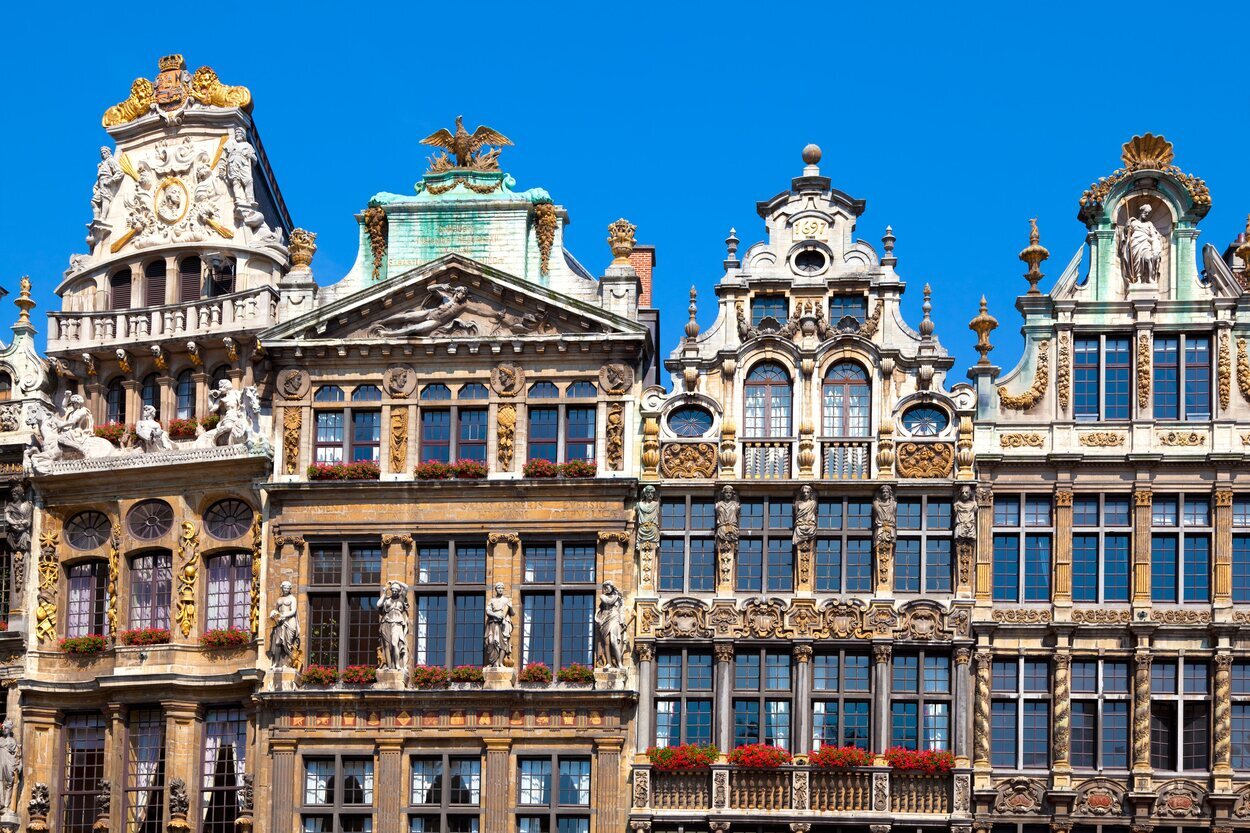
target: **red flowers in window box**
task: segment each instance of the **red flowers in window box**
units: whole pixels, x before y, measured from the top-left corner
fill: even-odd
[[[765,744],[750,744],[740,746],[731,751],[728,756],[729,763],[745,768],[762,769],[774,769],[791,762],[792,756],[790,752],[783,748]]]
[[[340,676],[343,683],[350,685],[355,685],[360,686],[371,685],[377,681],[377,670],[375,666],[358,665],[346,667]]]
[[[569,461],[559,466],[561,476],[572,478],[591,478],[595,476],[596,472],[596,463],[592,460],[584,460],[578,459]]]
[[[243,647],[249,644],[252,639],[252,633],[241,628],[234,627],[226,629],[211,629],[204,632],[200,639],[201,646],[210,649],[225,649]]]
[[[517,676],[520,683],[549,684],[552,680],[552,673],[550,668],[546,664],[539,662],[527,663]]]
[[[319,463],[310,465],[307,472],[308,479],[316,481],[335,481],[376,480],[380,479],[380,469],[378,464],[374,462],[356,462],[352,463]]]
[[[446,688],[449,681],[449,673],[444,666],[418,665],[412,671],[411,680],[414,687],[420,689]]]
[[[298,678],[298,684],[305,686],[330,686],[337,682],[339,677],[338,670],[330,666],[316,665],[309,665],[304,667]]]
[[[115,446],[119,446],[126,445],[128,439],[134,434],[130,427],[120,422],[108,422],[95,427],[94,432],[95,436],[106,439]]]
[[[461,479],[486,479],[488,472],[486,464],[480,461],[471,459],[459,459],[453,466],[456,478]]]
[[[93,634],[76,637],[70,637],[60,640],[59,647],[64,653],[76,655],[95,655],[104,651],[107,647],[107,639],[101,635]]]
[[[894,769],[899,771],[926,774],[942,774],[951,772],[954,766],[954,754],[948,751],[930,750],[910,750],[899,747],[894,747],[886,750],[884,756],[888,764]]]
[[[194,439],[197,435],[197,430],[199,426],[199,422],[194,419],[184,419],[176,418],[170,420],[166,427],[167,432],[171,440],[185,440]]]
[[[200,419],[199,423],[206,431],[210,431],[217,427],[220,420],[220,414],[214,413]]]
[[[555,478],[560,472],[559,466],[545,459],[539,458],[535,458],[526,462],[523,467],[523,475],[528,478]]]
[[[590,478],[595,476],[597,472],[596,463],[592,460],[572,460],[558,465],[542,458],[535,458],[526,462],[523,468],[523,476],[531,478],[553,478],[557,477],[576,478]]]
[[[414,472],[417,479],[422,480],[449,480],[454,476],[455,472],[453,466],[447,463],[432,460],[428,460],[417,465]]]
[[[873,755],[867,750],[852,746],[837,747],[826,745],[809,755],[809,762],[812,766],[823,769],[838,770],[844,770],[859,767],[870,766],[873,761]]]
[[[471,665],[461,665],[453,668],[450,673],[449,678],[450,683],[471,684],[479,684],[484,683],[485,676],[482,667]]]
[[[132,646],[146,646],[170,643],[170,630],[166,628],[140,628],[121,631],[118,635],[119,640],[123,645]]]
[[[594,683],[594,674],[593,669],[583,664],[577,663],[572,663],[560,669],[556,675],[556,680],[561,683],[581,685]]]
[[[653,747],[647,750],[648,757],[655,769],[668,772],[702,770],[707,769],[719,759],[719,749],[714,745],[681,744],[680,745],[661,748]]]

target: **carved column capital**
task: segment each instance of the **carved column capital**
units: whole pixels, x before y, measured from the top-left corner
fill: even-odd
[[[608,542],[615,542],[624,547],[628,545],[630,540],[629,534],[624,531],[602,531],[598,533],[598,540],[600,544],[604,544]]]
[[[409,549],[413,546],[414,540],[412,536],[407,534],[385,534],[381,536],[381,542],[383,547],[388,547],[397,544],[402,545],[405,549]]]
[[[890,661],[892,654],[892,645],[884,643],[873,644],[873,657],[875,662],[880,663],[886,663]]]
[[[732,662],[734,658],[734,645],[731,643],[717,642],[713,647],[716,662]]]
[[[638,662],[650,662],[654,660],[655,652],[655,644],[652,642],[640,642],[635,642],[635,654]]]
[[[1060,490],[1055,492],[1054,496],[1055,506],[1063,508],[1072,508],[1074,496],[1072,490]]]
[[[800,663],[809,663],[813,654],[813,649],[811,645],[807,644],[798,644],[793,647],[792,652],[793,657]]]
[[[968,665],[970,661],[972,653],[970,648],[966,647],[957,647],[954,652],[954,658],[957,665]]]
[[[497,532],[488,534],[488,545],[494,546],[500,544],[506,544],[514,548],[519,546],[520,542],[520,537],[518,533],[512,532]]]

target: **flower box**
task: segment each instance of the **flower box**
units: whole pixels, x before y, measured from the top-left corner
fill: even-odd
[[[118,422],[108,422],[95,427],[94,436],[105,439],[114,445],[119,447],[128,445],[130,440],[133,436],[133,431],[131,427]]]
[[[942,774],[951,772],[954,766],[954,754],[948,751],[930,750],[911,750],[899,747],[893,747],[885,751],[884,756],[888,765],[899,771],[926,774]]]
[[[523,467],[523,475],[528,478],[555,478],[560,472],[560,467],[553,463],[544,459],[536,458],[526,462]]]
[[[786,749],[766,744],[750,744],[740,746],[731,751],[728,756],[729,763],[743,768],[760,769],[774,769],[790,763],[792,759],[791,753]]]
[[[449,674],[449,681],[453,684],[484,684],[485,676],[482,667],[473,665],[464,665],[454,667]]]
[[[487,467],[485,463],[477,460],[467,459],[462,459],[455,462],[453,465],[455,477],[459,479],[486,479],[488,472]]]
[[[559,469],[561,476],[569,478],[593,478],[597,472],[596,463],[592,460],[572,460],[560,465]]]
[[[365,686],[374,684],[377,680],[377,668],[373,666],[362,665],[348,666],[341,674],[341,681],[346,685]]]
[[[171,634],[169,628],[139,628],[121,631],[118,635],[118,639],[124,646],[146,646],[170,643]]]
[[[555,676],[556,680],[560,683],[576,685],[594,685],[594,673],[592,668],[579,663],[572,663],[558,670]]]
[[[720,752],[715,745],[682,744],[680,745],[660,748],[652,747],[647,750],[647,756],[656,770],[667,772],[682,771],[705,770],[718,760]]]
[[[443,688],[448,686],[450,674],[444,666],[418,665],[412,670],[411,679],[413,687],[424,690]]]
[[[809,762],[813,767],[829,770],[843,770],[861,767],[870,766],[873,761],[873,754],[867,750],[852,746],[824,746],[809,755]]]
[[[176,418],[171,420],[167,423],[166,430],[171,440],[190,440],[196,437],[199,426],[199,422],[194,419],[180,419]]]
[[[307,665],[301,672],[298,678],[298,683],[302,686],[330,686],[337,682],[339,677],[338,670],[330,666],[314,665]]]
[[[523,683],[546,685],[551,683],[552,679],[552,673],[550,668],[544,663],[535,662],[527,664],[518,674],[518,682]]]
[[[199,420],[199,424],[203,427],[205,431],[210,431],[216,428],[220,421],[220,415],[215,413],[204,417]]]
[[[107,639],[101,635],[93,634],[84,636],[63,638],[59,644],[61,651],[68,654],[83,656],[90,656],[99,654],[107,649]]]
[[[454,468],[451,464],[430,460],[417,465],[414,471],[415,477],[419,480],[450,480],[455,474]]]
[[[252,634],[244,629],[232,627],[227,629],[211,629],[204,632],[200,638],[201,646],[208,649],[221,649],[240,648],[249,644],[252,639]]]
[[[380,469],[377,463],[371,462],[357,462],[353,463],[320,463],[310,465],[307,472],[308,479],[314,481],[353,481],[376,480],[380,479]]]

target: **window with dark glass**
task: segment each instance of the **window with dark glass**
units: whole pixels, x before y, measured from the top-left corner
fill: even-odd
[[[239,706],[206,708],[203,719],[204,737],[201,760],[202,774],[202,797],[201,810],[203,818],[201,833],[235,833],[235,820],[239,815],[239,793],[242,786],[242,776],[247,770],[247,719],[245,710]]]
[[[183,370],[177,377],[175,391],[175,416],[179,419],[191,419],[195,417],[196,403],[196,390],[192,370]]]
[[[1075,418],[1079,421],[1114,420],[1128,420],[1131,416],[1131,339],[1124,335],[1091,335],[1076,337],[1073,342],[1073,405]]]
[[[751,302],[751,312],[752,326],[759,327],[765,318],[771,318],[779,325],[784,325],[788,318],[788,302],[786,297],[782,295],[756,295]]]
[[[1050,729],[1050,698],[1051,688],[1048,663],[1045,659],[1027,658],[998,658],[992,662],[991,711],[991,762],[993,766],[1011,769],[1049,767]]]
[[[1073,507],[1072,565],[1072,586],[1073,600],[1079,602],[1129,602],[1132,520],[1129,495],[1082,494],[1074,496]]]
[[[305,757],[301,813],[302,833],[373,833],[374,779],[374,762],[372,758],[345,756]]]
[[[554,670],[576,663],[590,666],[592,662],[595,586],[595,546],[590,543],[557,541],[548,543],[526,543],[523,547],[523,576],[521,600],[521,616],[523,664],[541,662]]]
[[[1158,770],[1208,770],[1210,763],[1209,660],[1193,657],[1181,659],[1156,657],[1151,665],[1151,766]]]
[[[246,551],[213,555],[207,558],[207,575],[205,628],[210,630],[235,628],[245,630],[249,629],[252,571],[252,555]]]
[[[735,567],[736,572],[735,587],[739,592],[787,592],[793,589],[794,574],[793,521],[793,505],[790,499],[777,497],[742,501],[740,511],[740,536]]]
[[[478,833],[480,822],[481,788],[482,771],[480,755],[445,753],[444,754],[416,756],[410,759],[409,833]]]
[[[1153,383],[1154,418],[1160,420],[1207,420],[1211,418],[1211,338],[1207,335],[1175,334],[1156,334],[1154,338]]]
[[[951,503],[950,498],[924,496],[899,500],[897,504],[897,524],[898,534],[895,553],[895,591],[903,593],[949,593],[953,589]]]
[[[416,664],[452,667],[463,665],[482,666],[486,588],[486,548],[483,543],[470,541],[422,542],[417,544],[416,606],[416,622],[414,656]]]
[[[892,660],[892,678],[890,708],[890,746],[909,749],[946,750],[950,749],[951,717],[951,663],[949,654],[924,651],[917,653],[894,653]]]
[[[825,376],[822,388],[822,434],[827,437],[867,437],[870,431],[871,390],[867,373],[863,367],[853,362],[840,362],[831,366]]]
[[[165,833],[163,825],[166,787],[165,766],[165,716],[159,708],[132,708],[127,715],[126,728],[127,747],[124,794],[126,829],[129,833]]]
[[[109,275],[109,308],[113,310],[121,310],[131,308],[131,292],[132,276],[129,268],[123,268]]]
[[[1153,601],[1167,603],[1202,603],[1210,601],[1210,583],[1212,524],[1209,495],[1156,495],[1152,502],[1151,571],[1151,596]]]
[[[755,365],[747,375],[745,382],[744,421],[744,436],[750,438],[770,438],[789,437],[791,429],[791,386],[789,377],[782,365],[772,362],[762,362]]]
[[[657,568],[658,589],[663,592],[709,592],[715,590],[715,574],[716,564],[714,534],[715,523],[714,502],[710,497],[665,498],[661,504],[661,535]]]
[[[68,570],[68,595],[66,636],[73,637],[92,635],[107,635],[109,631],[106,613],[108,604],[107,587],[108,568],[106,562],[95,560],[72,565]]]
[[[817,750],[823,746],[853,746],[868,750],[870,743],[870,692],[871,668],[869,654],[861,652],[832,650],[815,654],[812,659],[813,665],[812,672],[813,732],[812,749]]]
[[[935,406],[919,405],[908,409],[902,416],[902,421],[904,429],[913,436],[924,437],[936,437],[949,427],[949,418],[944,410]]]
[[[60,786],[61,822],[59,829],[63,833],[91,833],[97,816],[97,799],[101,781],[105,776],[105,722],[103,716],[97,713],[67,715],[64,720]]]
[[[144,269],[144,306],[159,306],[165,303],[167,276],[167,263],[163,260],[157,260],[147,264]]]
[[[873,560],[871,544],[872,524],[871,501],[853,498],[833,498],[819,500],[814,558],[814,584],[817,592],[870,592],[873,588]]]
[[[996,495],[994,507],[993,562],[993,600],[998,601],[1023,602],[1046,602],[1050,600],[1051,550],[1053,532],[1050,495]]]
[[[131,559],[129,624],[131,628],[149,628],[168,629],[172,582],[172,554],[167,551],[156,551],[135,556]]]
[[[1230,740],[1231,766],[1237,770],[1250,769],[1250,661],[1240,658],[1231,663],[1230,675],[1231,681],[1231,731]]]
[[[1232,570],[1232,602],[1237,603],[1250,603],[1250,496],[1236,496],[1233,503]]]
[[[12,396],[12,376],[6,371],[0,370],[0,401],[9,401]]]
[[[378,588],[381,584],[382,549],[378,544],[333,543],[311,545],[311,572],[308,593],[308,663],[341,668],[355,665],[376,666]]]
[[[105,393],[105,410],[106,422],[113,423],[125,423],[128,419],[126,403],[126,394],[121,377],[114,379],[107,385]]]
[[[660,652],[656,657],[655,746],[665,747],[688,743],[705,745],[712,743],[713,674],[714,666],[711,652],[705,648],[687,648]]]
[[[517,761],[517,833],[588,833],[591,802],[591,763],[588,757],[545,755],[540,757],[520,757]]]
[[[236,261],[232,258],[223,258],[212,262],[210,271],[209,290],[209,297],[216,297],[234,293],[236,284]]]
[[[202,262],[198,256],[189,256],[181,259],[179,263],[179,301],[184,303],[199,300],[201,296],[201,287],[203,272]]]
[[[764,649],[747,649],[735,652],[732,700],[734,724],[734,746],[761,743],[790,749],[791,713],[792,707],[791,656],[789,651],[772,651]]]
[[[829,305],[830,309],[829,320],[835,326],[844,318],[850,317],[861,324],[867,319],[867,298],[859,294],[835,294],[830,297]]]
[[[381,432],[381,409],[368,403],[379,403],[382,398],[381,390],[375,385],[361,385],[354,389],[351,396],[351,405],[346,408],[329,410],[315,407],[316,432],[315,439],[315,463],[359,462],[377,462],[380,458]],[[336,386],[322,386],[314,393],[314,404],[343,402],[344,398],[342,389]]]
[[[145,407],[149,406],[155,409],[155,413],[154,418],[159,421],[161,417],[160,388],[157,379],[157,374],[153,373],[145,376],[141,383],[140,392],[141,407]]]
[[[1072,659],[1070,669],[1071,707],[1070,761],[1073,767],[1093,769],[1127,769],[1129,762],[1129,723],[1132,704],[1130,667],[1127,659],[1101,659],[1090,657]]]

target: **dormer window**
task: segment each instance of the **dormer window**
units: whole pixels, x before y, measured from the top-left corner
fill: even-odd
[[[776,321],[776,325],[784,325],[788,318],[788,305],[786,295],[758,295],[751,301],[752,327],[760,327],[766,320],[770,326]]]
[[[835,327],[845,318],[850,318],[859,324],[863,324],[867,317],[867,297],[857,294],[835,294],[829,300],[829,320]]]

